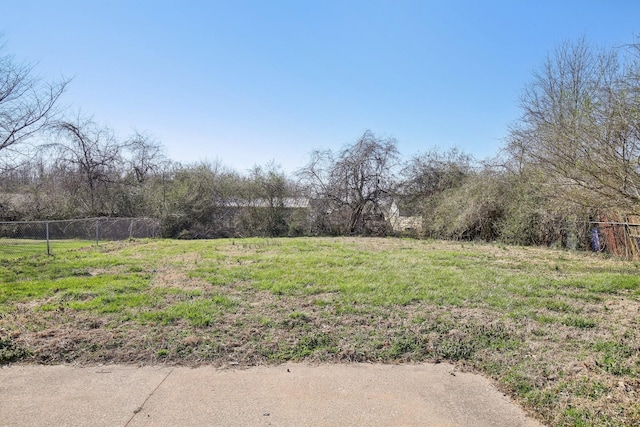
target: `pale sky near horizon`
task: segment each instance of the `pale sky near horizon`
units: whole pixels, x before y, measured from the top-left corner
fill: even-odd
[[[216,160],[242,173],[254,165],[274,161],[290,172],[304,165],[312,149],[338,149],[356,140],[367,128],[380,137],[396,137],[401,154],[406,157],[435,148],[457,147],[481,160],[496,155],[503,144],[509,124],[519,117],[518,100],[521,89],[548,53],[564,41],[574,41],[582,37],[597,46],[614,47],[636,42],[640,31],[640,0],[494,0],[476,1],[358,0],[180,1],[146,0],[16,1],[0,0],[4,49],[18,60],[37,64],[35,71],[45,79],[73,78],[63,102],[71,113],[79,111],[112,128],[123,138],[135,130],[151,132],[163,145],[169,158],[185,163]]]

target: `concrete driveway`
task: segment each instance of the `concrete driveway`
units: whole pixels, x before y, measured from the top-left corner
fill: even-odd
[[[363,364],[315,365],[301,364],[285,364],[276,366],[245,369],[218,369],[208,366],[194,368],[108,365],[87,367],[15,365],[0,367],[0,425],[5,426],[509,426],[542,426],[536,421],[526,417],[523,411],[481,376],[458,372],[449,364],[391,365]]]

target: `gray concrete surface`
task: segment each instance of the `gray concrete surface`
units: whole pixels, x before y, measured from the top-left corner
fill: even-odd
[[[181,367],[143,367],[112,365],[86,367],[60,366],[7,366],[0,368],[0,425],[5,426],[510,426],[542,426],[538,422],[526,417],[523,411],[496,389],[487,379],[474,374],[456,372],[454,367],[448,364],[392,365],[358,364],[327,365],[285,364],[280,366],[221,370],[207,366],[195,368]]]

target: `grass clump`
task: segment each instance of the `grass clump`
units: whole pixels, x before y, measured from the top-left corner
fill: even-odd
[[[4,338],[0,336],[0,365],[22,360],[30,356],[30,352],[25,348],[18,344],[12,339],[8,337]]]

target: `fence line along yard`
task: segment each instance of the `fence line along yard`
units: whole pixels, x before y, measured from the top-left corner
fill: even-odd
[[[11,221],[0,222],[0,258],[12,258],[34,254],[53,254],[54,250],[98,244],[102,241],[124,240],[134,238],[155,238],[160,236],[160,220],[153,218],[122,218],[101,217],[63,220]],[[591,231],[590,243],[592,251],[605,252],[627,259],[640,259],[640,221],[634,217],[634,222],[618,221],[594,221],[589,223]]]
[[[52,254],[55,247],[69,246],[70,241],[83,241],[87,244],[97,244],[101,241],[122,240],[133,238],[153,238],[158,237],[160,226],[160,220],[152,218],[117,218],[101,217],[99,218],[90,218],[63,220],[20,221],[0,222],[0,256],[17,256],[41,253]]]
[[[633,260],[640,259],[640,223],[619,221],[595,221],[590,223],[591,227],[591,247],[593,251],[604,252],[623,258]]]

